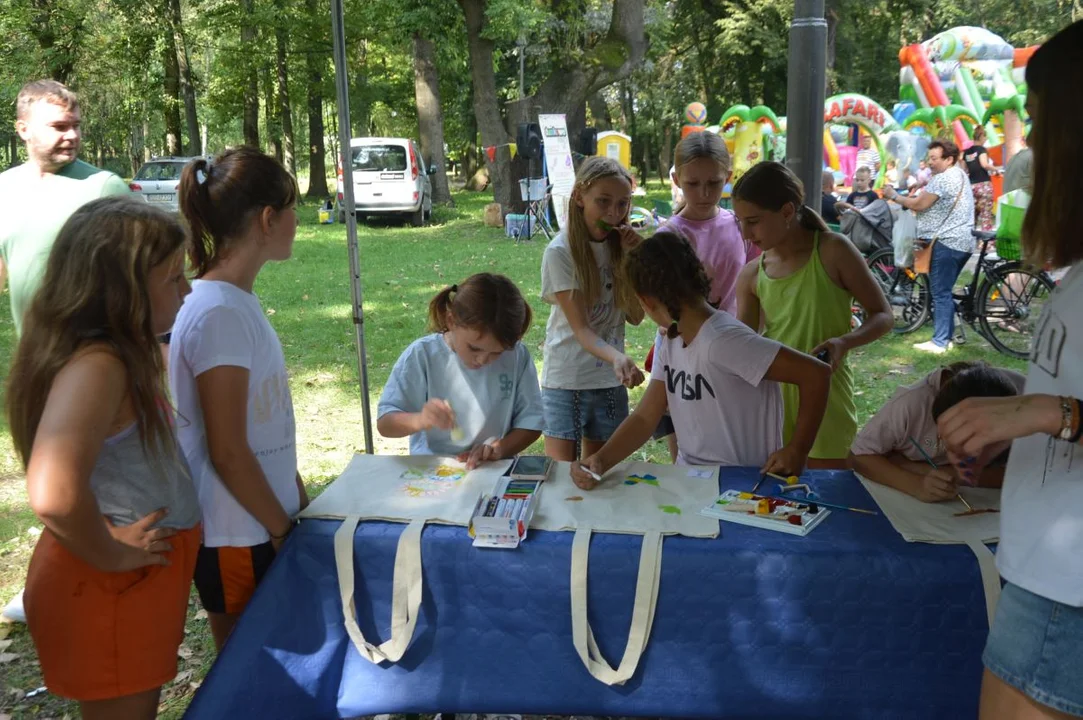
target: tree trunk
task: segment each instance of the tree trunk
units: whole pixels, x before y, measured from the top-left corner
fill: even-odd
[[[185,122],[188,142],[186,151],[189,156],[197,156],[202,154],[202,147],[196,107],[196,99],[183,25],[180,0],[169,0],[169,17],[176,50],[176,56],[179,73],[179,83],[185,111]]]
[[[245,144],[260,149],[259,128],[259,87],[258,68],[254,59],[260,53],[257,44],[257,28],[254,22],[255,0],[242,0],[244,23],[241,29],[241,44],[242,62],[246,63],[246,77],[243,89],[243,136]]]
[[[827,98],[833,94],[832,89],[835,84],[836,43],[839,20],[839,11],[830,1],[825,13],[827,25],[826,55],[825,91]]]
[[[673,126],[668,123],[664,125],[662,144],[659,155],[660,161],[659,173],[663,180],[663,185],[669,178],[669,170],[673,163],[672,153],[675,144],[673,141]]]
[[[420,137],[421,152],[427,166],[433,170],[432,178],[432,203],[447,204],[452,202],[447,178],[444,148],[444,127],[440,96],[438,74],[434,57],[434,47],[430,40],[416,31],[413,36],[415,91]]]
[[[132,122],[130,135],[129,162],[132,177],[136,174],[142,161],[143,146],[145,142],[142,125],[138,122]]]
[[[277,102],[282,134],[282,144],[283,164],[291,175],[296,176],[296,169],[294,139],[294,133],[288,83],[288,72],[287,53],[288,37],[284,19],[285,5],[280,3],[280,15],[275,33],[276,37]]]
[[[612,127],[612,120],[607,103],[600,92],[596,92],[587,98],[587,103],[590,110],[592,124],[597,130],[602,131],[610,130]]]
[[[642,64],[648,46],[644,30],[644,0],[614,0],[611,21],[606,37],[593,48],[587,51],[587,61],[576,61],[558,65],[541,84],[534,95],[533,104],[539,112],[565,114],[569,131],[569,137],[573,137],[573,125],[580,131],[585,124],[585,103],[590,96],[602,89],[627,77]],[[461,4],[468,0],[459,0]]]
[[[265,118],[270,154],[280,162],[283,162],[283,151],[281,133],[281,122],[279,111],[277,85],[272,75],[272,71],[270,65],[265,65],[261,70],[264,89],[265,107]]]
[[[323,199],[329,196],[326,175],[323,104],[323,67],[326,61],[326,53],[311,51],[306,54],[307,96],[309,176],[309,183],[306,197],[310,199]],[[320,12],[318,0],[306,0],[306,9],[310,18],[317,18]],[[314,48],[322,45],[323,36],[321,32],[310,40],[310,47]]]
[[[460,164],[461,176],[464,180],[469,181],[479,169],[480,163],[478,152],[478,137],[476,116],[471,112],[466,120],[465,134],[467,139],[467,145],[463,157],[462,163]]]
[[[485,157],[494,193],[494,200],[505,209],[509,207],[513,197],[511,183],[509,138],[502,121],[493,68],[493,41],[483,36],[486,22],[485,12],[487,0],[458,0],[465,16],[466,22],[473,88],[473,100],[474,112],[481,135],[482,147],[498,146],[495,155],[495,162],[490,162],[487,152]]]
[[[166,154],[172,156],[178,156],[182,154],[179,84],[179,70],[176,45],[173,32],[167,27],[164,34],[164,42],[162,48],[162,58],[164,73],[164,87],[163,104],[166,138]]]
[[[639,176],[645,181],[649,177],[642,162],[644,140],[638,132],[634,104],[632,82],[623,82],[618,89],[620,93],[622,113],[626,129],[632,138],[631,159],[633,166],[639,165]]]
[[[146,112],[144,112],[142,126],[143,148],[143,161],[146,162],[150,160],[152,156],[152,149],[150,143],[150,137],[151,139],[149,121]]]
[[[358,59],[356,66],[350,74],[353,79],[350,95],[351,101],[351,121],[356,130],[352,133],[352,137],[360,137],[372,135],[371,103],[368,97],[368,41],[363,39],[358,46]]]

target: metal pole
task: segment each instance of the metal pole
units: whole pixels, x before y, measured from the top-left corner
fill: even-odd
[[[343,0],[331,0],[331,12],[335,73],[338,113],[339,159],[343,180],[343,201],[345,212],[352,299],[352,305],[361,393],[365,450],[368,455],[374,454],[367,363],[365,347],[363,305],[354,193],[350,139],[350,119]]]
[[[825,98],[827,24],[824,18],[824,0],[794,0],[794,15],[789,34],[789,48],[787,102],[787,165],[803,183],[806,203],[818,208],[823,166],[823,109]]]

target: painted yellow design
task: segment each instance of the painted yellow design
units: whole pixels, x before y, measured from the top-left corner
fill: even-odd
[[[405,481],[401,487],[401,491],[409,497],[416,498],[439,496],[454,488],[465,475],[465,468],[444,464],[426,468],[411,468],[404,471],[400,477]]]

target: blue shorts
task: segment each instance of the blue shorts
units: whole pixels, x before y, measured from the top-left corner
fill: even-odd
[[[583,439],[595,442],[606,442],[629,413],[628,393],[624,386],[591,390],[574,390],[542,388],[542,395],[545,424],[544,436],[556,439],[578,441]]]
[[[1039,703],[1071,715],[1083,717],[1083,637],[1083,608],[1067,606],[1037,595],[1010,583],[1005,583],[1000,596],[994,620],[983,655],[983,664],[997,677]]]

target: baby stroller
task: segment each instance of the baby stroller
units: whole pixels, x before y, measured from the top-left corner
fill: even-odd
[[[840,232],[849,238],[863,255],[868,256],[879,249],[892,247],[892,235],[894,220],[891,207],[887,202],[881,199],[873,202],[864,208],[854,211],[847,211],[842,214],[840,224]]]

